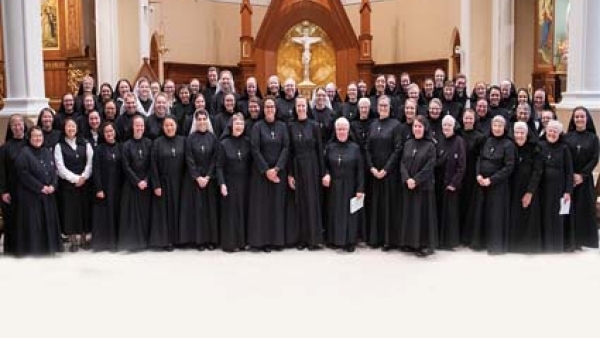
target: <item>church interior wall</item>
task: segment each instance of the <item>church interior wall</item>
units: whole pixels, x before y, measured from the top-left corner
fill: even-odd
[[[129,0],[118,0],[119,48],[119,77],[124,77],[133,80],[139,70],[141,63],[139,51],[139,21],[138,2]]]
[[[376,64],[407,62],[448,58],[451,54],[451,41],[453,28],[460,26],[460,0],[436,1],[436,6],[432,8],[431,3],[401,0],[372,3],[373,58]],[[200,64],[235,65],[239,62],[240,4],[226,3],[219,3],[203,0],[195,2],[186,0],[170,0],[159,4],[152,13],[150,33],[160,30],[160,21],[164,22],[165,45],[170,50],[165,56],[165,62]],[[139,66],[137,49],[132,47],[138,43],[137,32],[137,15],[133,18],[131,13],[137,13],[135,1],[120,0],[121,23],[125,25],[121,31],[121,62],[122,75],[134,78]],[[345,10],[358,37],[360,26],[360,5],[347,5]],[[268,9],[265,6],[253,6],[252,31],[255,37]]]
[[[526,88],[531,82],[534,64],[534,42],[535,20],[534,22],[536,0],[519,0],[515,5],[515,46],[514,79],[516,86]]]
[[[467,62],[470,62],[470,73],[468,85],[470,91],[476,82],[481,81],[489,82],[491,77],[491,52],[492,46],[491,41],[492,7],[492,1],[471,1],[471,23],[470,46],[471,52]]]

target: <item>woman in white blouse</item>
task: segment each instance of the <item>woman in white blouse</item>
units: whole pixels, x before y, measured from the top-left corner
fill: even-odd
[[[59,179],[59,214],[63,233],[68,236],[71,244],[70,251],[75,252],[81,246],[86,248],[91,241],[91,224],[90,219],[91,201],[88,181],[92,173],[93,148],[83,137],[78,137],[77,123],[71,119],[66,119],[63,132],[63,136],[55,148],[54,153]]]

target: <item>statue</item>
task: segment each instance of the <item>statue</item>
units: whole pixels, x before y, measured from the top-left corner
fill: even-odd
[[[301,32],[302,36],[300,37],[293,37],[292,41],[299,44],[303,45],[302,62],[304,67],[303,72],[303,79],[302,84],[313,84],[310,80],[310,68],[311,54],[310,49],[311,45],[321,42],[322,39],[319,37],[311,37],[310,35],[314,32],[315,28],[309,26],[308,22],[305,21],[302,26]],[[298,31],[300,32],[300,28]]]

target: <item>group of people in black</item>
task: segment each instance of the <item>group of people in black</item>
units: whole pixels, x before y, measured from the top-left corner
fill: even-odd
[[[267,252],[290,248],[317,250],[327,247],[352,252],[362,243],[385,251],[400,250],[421,257],[462,246],[495,254],[507,252],[565,252],[598,247],[593,170],[598,163],[599,145],[591,115],[585,107],[574,108],[567,129],[557,120],[542,90],[536,90],[531,99],[528,90],[516,90],[509,80],[497,86],[478,82],[469,96],[463,74],[448,82],[442,69],[423,81],[422,89],[403,72],[398,85],[394,75],[378,75],[370,93],[364,81],[349,84],[343,101],[334,83],[315,89],[312,99],[299,95],[293,78],[280,83],[276,76],[269,77],[264,97],[255,78],[248,78],[241,94],[236,93],[232,73],[210,68],[205,89],[197,78],[178,87],[170,79],[161,84],[141,77],[133,86],[124,78],[114,88],[106,82],[97,89],[91,76],[83,78],[78,94],[65,94],[58,113],[47,107],[40,112],[36,125],[29,128],[23,115],[13,115],[10,119],[5,143],[0,149],[0,191],[4,221],[4,253],[17,256],[50,254],[62,251],[65,243],[70,251],[85,249],[116,251],[167,250],[186,248],[232,252],[247,250]]]

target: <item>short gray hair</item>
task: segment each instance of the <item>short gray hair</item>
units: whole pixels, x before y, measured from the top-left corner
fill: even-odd
[[[562,133],[564,129],[564,127],[562,123],[560,121],[556,120],[550,120],[546,128],[548,129],[552,128],[556,128],[560,134],[561,133]]]
[[[359,107],[365,105],[369,107],[371,106],[371,102],[369,98],[364,97],[359,99],[358,104]]]
[[[515,122],[513,126],[513,131],[516,130],[523,130],[527,136],[529,129],[526,123],[521,121],[517,121],[519,122]]]
[[[496,115],[492,120],[492,124],[496,122],[502,123],[505,127],[506,125],[506,120],[503,116],[499,115]]]
[[[344,117],[339,117],[335,122],[335,129],[337,129],[342,126],[350,127],[350,124],[348,120]]]
[[[442,119],[442,125],[446,123],[451,123],[454,128],[456,124],[456,119],[451,115],[445,115]]]

